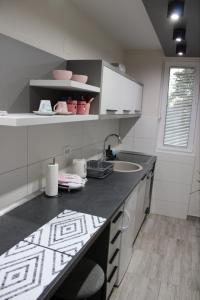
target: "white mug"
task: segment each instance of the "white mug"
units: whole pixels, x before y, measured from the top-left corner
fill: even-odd
[[[49,100],[41,100],[40,102],[39,111],[42,112],[52,112],[51,101]]]
[[[85,159],[74,159],[73,162],[73,169],[74,173],[78,175],[83,178],[86,178],[87,174],[87,164]]]

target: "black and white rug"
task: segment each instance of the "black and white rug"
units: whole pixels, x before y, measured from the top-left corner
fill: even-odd
[[[34,300],[38,298],[44,290],[46,286],[50,284],[69,262],[73,257],[42,247],[22,241],[0,256],[0,299],[3,300]]]
[[[57,216],[30,235],[23,241],[20,242],[0,256],[0,300],[37,300],[44,290],[68,264],[74,255],[82,248],[104,223],[107,219],[91,215],[69,210],[65,210]]]
[[[99,217],[87,214],[69,210],[65,210],[53,219],[33,233],[24,240],[38,245],[54,250],[73,256],[77,254],[77,253],[88,241],[95,233],[104,223],[106,219]]]

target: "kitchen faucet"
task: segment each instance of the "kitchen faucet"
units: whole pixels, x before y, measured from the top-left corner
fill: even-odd
[[[104,141],[103,152],[103,154],[102,159],[105,160],[106,160],[106,143],[110,137],[116,137],[119,145],[120,144],[122,143],[121,137],[117,134],[113,133],[111,134],[110,134],[107,136],[106,137]]]

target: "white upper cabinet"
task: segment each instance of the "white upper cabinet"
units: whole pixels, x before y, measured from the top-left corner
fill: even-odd
[[[105,66],[103,66],[102,76],[101,97],[100,110],[100,114],[105,114],[114,112],[117,114],[127,114],[131,113],[132,114],[141,112],[142,98],[142,86],[139,84],[120,74]]]

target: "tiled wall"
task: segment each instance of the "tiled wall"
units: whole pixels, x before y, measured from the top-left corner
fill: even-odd
[[[142,116],[142,117],[134,122],[131,120],[121,120],[120,123],[120,133],[123,139],[123,145],[120,147],[126,148],[126,150],[132,150],[140,152],[145,152],[151,154],[155,154],[157,139],[158,118],[156,117],[146,116]]]
[[[193,170],[194,166],[194,156],[185,155],[179,154],[166,153],[156,152],[158,158],[155,173],[155,177],[153,193],[152,198],[152,212],[155,213],[162,214],[175,217],[185,218],[188,214],[188,209],[191,187]]]
[[[185,218],[189,214],[194,215],[194,212],[189,212],[188,209],[191,189],[194,165],[194,155],[188,155],[163,152],[157,151],[157,139],[158,119],[156,118],[144,116],[134,124],[127,120],[120,122],[120,133],[124,139],[121,148],[131,151],[136,151],[156,155],[157,159],[153,192],[152,199],[152,205],[151,209],[152,213],[160,214],[174,217]],[[195,185],[197,189],[197,184],[195,184]]]
[[[47,164],[55,157],[59,164],[61,169],[70,164],[73,157],[82,158],[89,158],[102,152],[103,142],[106,135],[114,132],[118,133],[118,121],[111,121],[94,121],[54,125],[35,126],[27,128],[12,128],[0,127],[0,137],[1,141],[0,148],[1,153],[0,158],[0,210],[16,202],[29,194],[39,190],[44,186],[45,169]],[[64,146],[69,146],[72,151],[68,156],[64,154]]]
[[[103,31],[91,20],[83,15],[70,0],[59,1],[45,0],[28,1],[24,0],[9,1],[3,0],[0,5],[0,23],[1,31],[0,38],[1,42],[0,55],[5,67],[0,67],[0,110],[7,110],[11,112],[29,112],[30,92],[28,84],[29,79],[38,78],[50,78],[52,69],[57,68],[64,68],[66,64],[59,66],[67,59],[104,59],[110,61],[122,61],[122,49],[116,41]],[[55,156],[61,168],[70,163],[72,157],[90,157],[102,151],[103,141],[106,135],[113,132],[118,132],[118,121],[95,121],[45,126],[37,126],[26,128],[12,128],[0,127],[0,210],[16,202],[20,199],[44,186],[44,177],[46,164]],[[64,154],[64,146],[68,146],[73,150],[67,158]],[[53,57],[48,53],[55,54],[60,57]],[[43,53],[40,49],[47,51]],[[24,42],[24,44],[16,41]]]
[[[197,216],[200,217],[200,104],[199,107],[198,116],[198,120],[197,124],[198,124],[196,139],[196,147],[195,164],[193,174],[192,186],[190,198],[189,207],[189,214],[193,216]]]
[[[195,162],[195,152],[192,154],[171,153],[158,151],[157,146],[159,122],[159,111],[160,95],[163,61],[162,54],[157,51],[142,52],[134,51],[129,51],[126,56],[126,65],[129,73],[140,80],[144,84],[143,111],[143,116],[135,124],[129,120],[120,122],[120,132],[123,138],[123,143],[122,148],[135,151],[143,152],[149,154],[154,154],[158,157],[155,172],[155,178],[153,191],[151,212],[164,215],[182,218],[186,218],[187,214],[200,216],[200,200],[199,193],[191,194],[191,189],[196,191],[199,187],[197,180],[197,173],[200,168],[199,157],[197,152]]]

